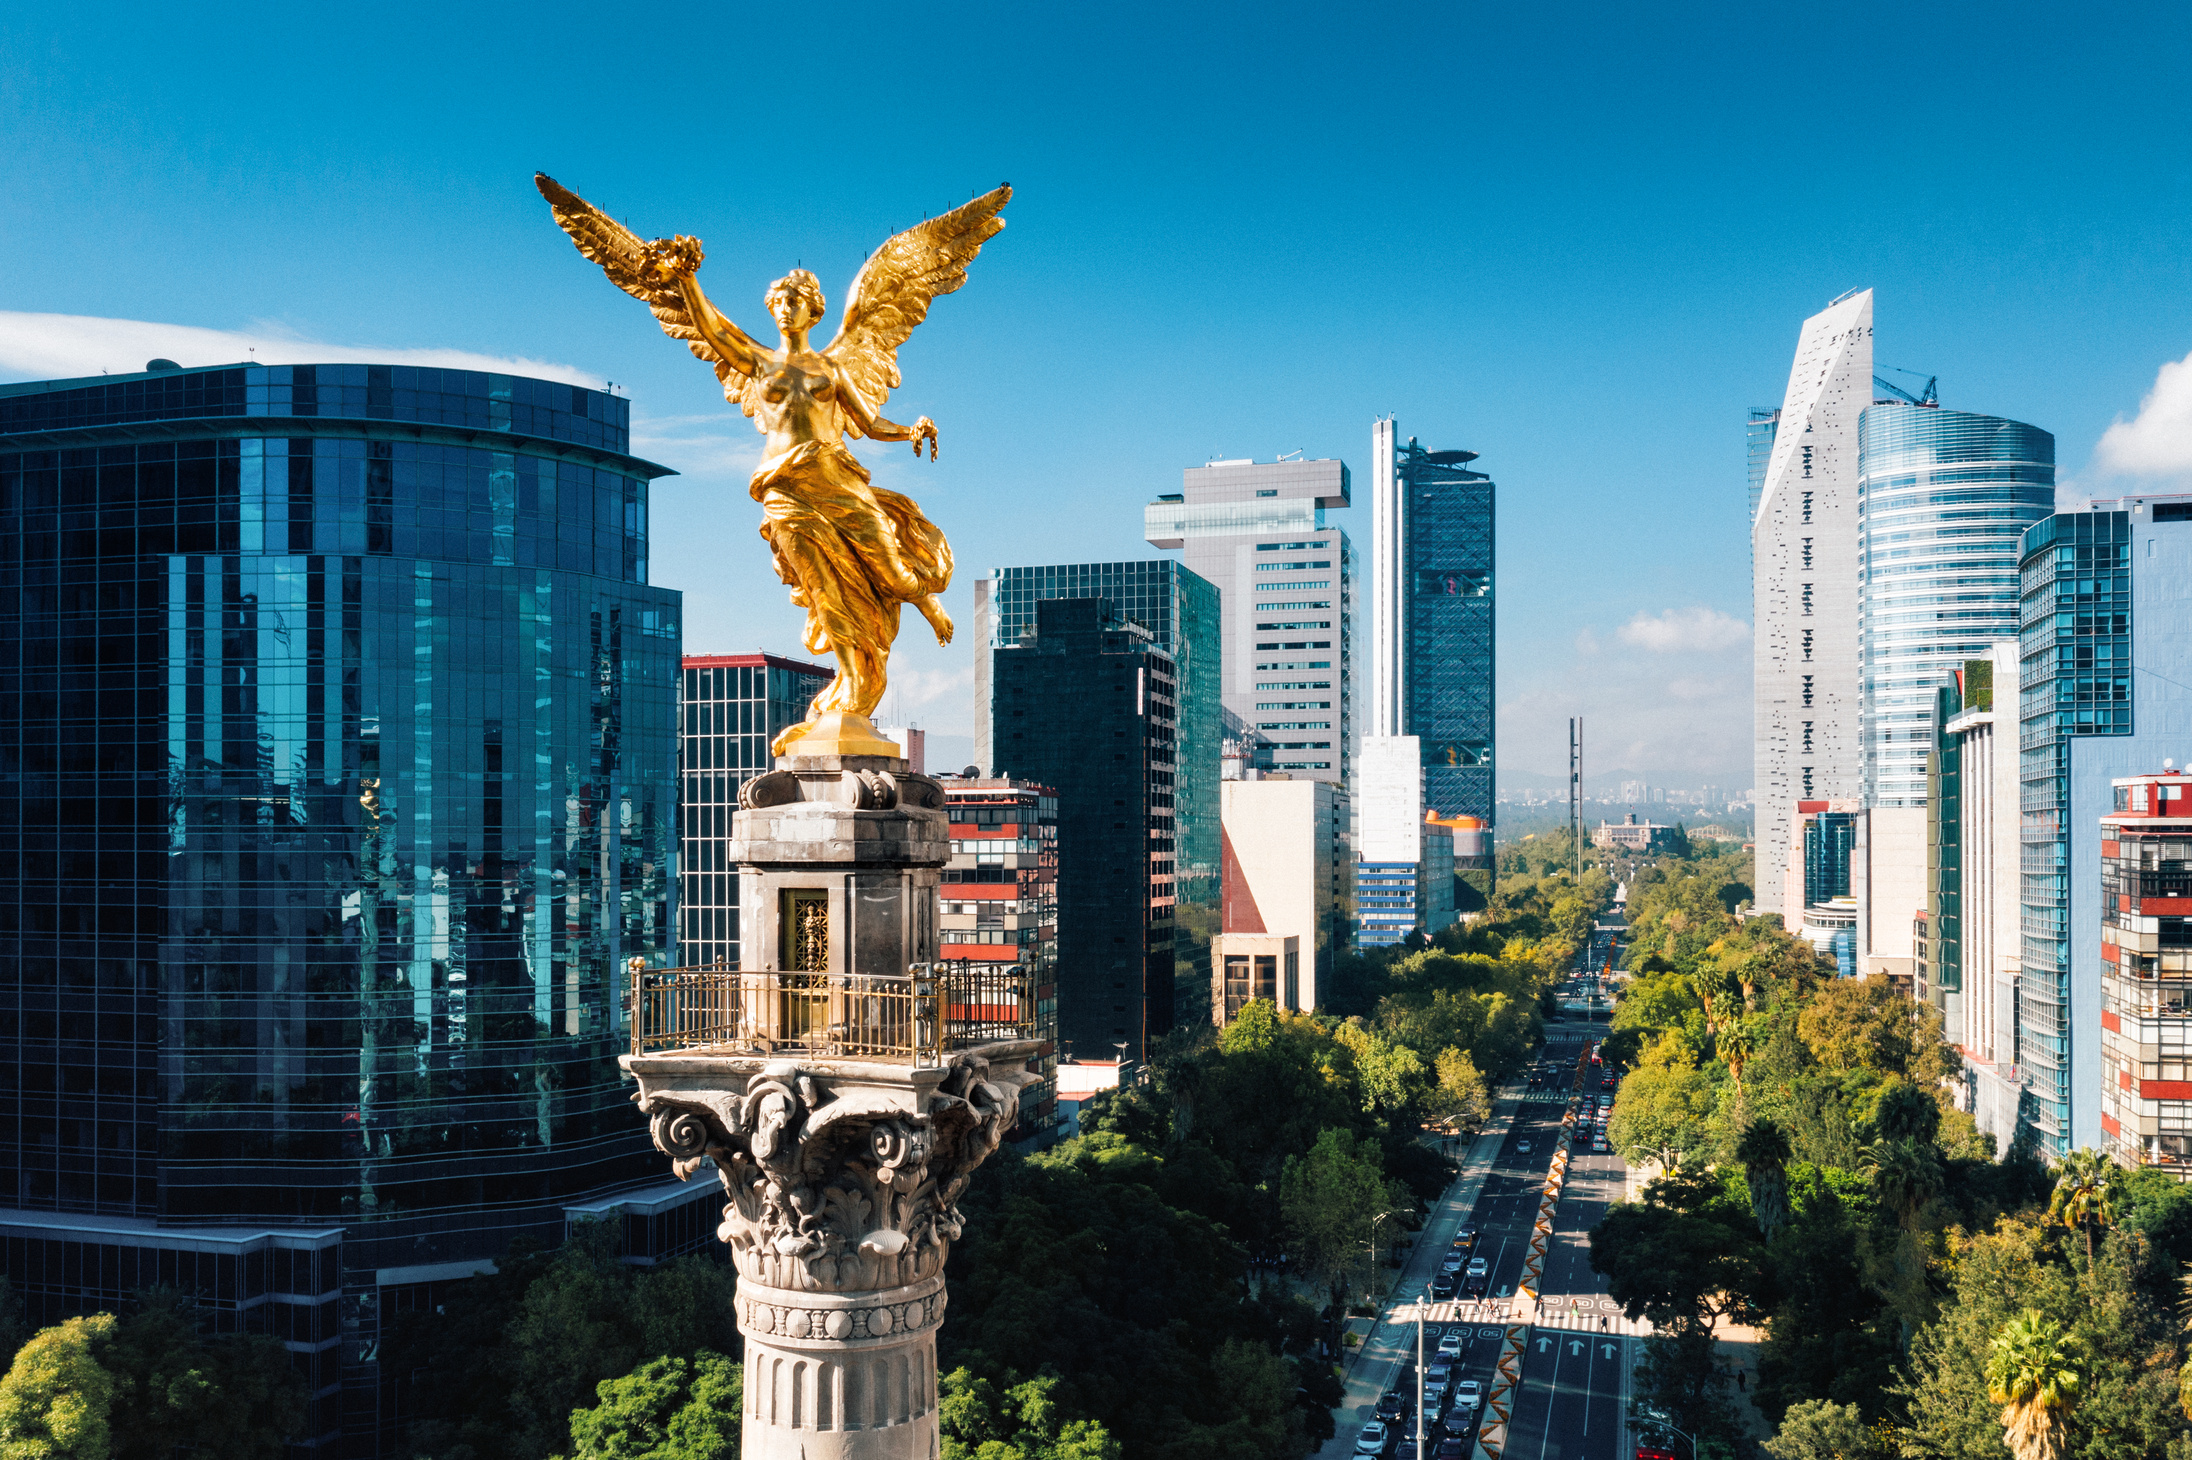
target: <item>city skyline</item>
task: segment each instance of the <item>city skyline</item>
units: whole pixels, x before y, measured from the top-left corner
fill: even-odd
[[[1876,287],[1895,313],[1878,358],[1941,376],[1944,403],[2031,422],[2059,438],[2067,500],[2112,480],[2156,482],[2192,466],[2192,367],[2162,372],[2192,349],[2182,175],[2164,163],[2163,88],[2124,80],[2181,50],[2182,16],[2143,22],[2162,42],[2133,57],[2057,19],[1973,30],[1944,15],[1914,18],[1913,47],[1848,56],[1842,103],[1900,116],[1930,147],[1885,149],[1788,104],[1764,78],[1820,41],[1804,18],[1770,18],[1734,37],[1701,16],[1609,17],[1563,48],[1543,48],[1528,20],[1396,10],[1380,28],[1386,42],[1481,57],[1486,104],[1459,120],[1349,54],[1354,23],[1329,17],[1248,29],[1167,15],[1152,46],[1132,15],[1087,28],[1054,19],[956,39],[949,72],[984,75],[1001,126],[956,126],[934,77],[883,81],[885,107],[933,124],[929,150],[843,190],[829,217],[806,213],[726,144],[669,124],[684,103],[548,23],[502,67],[464,65],[486,41],[423,12],[382,32],[148,20],[114,39],[58,14],[0,23],[0,38],[39,61],[0,100],[10,126],[10,289],[0,296],[0,374],[37,379],[170,358],[407,358],[414,349],[543,361],[522,373],[617,384],[634,404],[637,451],[682,472],[656,488],[665,531],[651,577],[688,593],[689,650],[796,652],[796,622],[752,541],[742,478],[760,443],[673,345],[621,327],[623,303],[590,290],[529,194],[532,168],[553,162],[642,232],[694,231],[708,240],[710,284],[750,323],[765,280],[801,261],[840,291],[864,239],[1008,176],[1019,191],[1012,228],[984,257],[984,287],[941,302],[923,332],[910,409],[936,415],[946,439],[937,465],[866,447],[882,481],[924,501],[961,550],[949,608],[965,621],[971,577],[1003,563],[1142,557],[1140,507],[1203,460],[1304,453],[1364,467],[1363,426],[1393,412],[1426,441],[1462,442],[1501,464],[1505,771],[1554,773],[1566,715],[1605,726],[1593,759],[1660,782],[1747,783],[1748,625],[1733,422],[1774,393],[1798,320],[1849,286]],[[966,736],[972,655],[907,638],[887,717]],[[1346,199],[1372,160],[1382,174],[1466,198],[1495,228],[1452,229],[1440,209],[1389,208],[1366,236]],[[1806,150],[1807,189],[1729,164],[1719,142],[1732,128]],[[563,98],[582,80],[641,99],[626,124],[671,138],[638,154]],[[1328,70],[1332,115],[1291,115],[1256,80],[1315,59]],[[389,121],[336,150],[289,121],[321,100],[388,112]],[[1162,338],[1224,384],[1158,383],[1130,362]],[[2078,207],[2009,216],[1983,204],[2012,182],[2077,198]],[[1998,76],[2039,64],[2055,79],[2042,105],[2000,94]],[[852,147],[865,121],[824,116],[817,146]],[[212,99],[243,77],[260,105],[242,116]],[[1824,187],[1866,199],[1830,215],[1803,200]],[[1047,511],[1018,512],[1036,459]],[[701,21],[695,44],[731,44],[731,29]],[[363,198],[403,226],[359,227]]]

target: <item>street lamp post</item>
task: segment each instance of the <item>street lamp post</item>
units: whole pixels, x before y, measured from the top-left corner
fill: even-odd
[[[1372,1263],[1372,1293],[1374,1310],[1380,1304],[1382,1297],[1380,1289],[1377,1253],[1376,1233],[1378,1224],[1386,1218],[1398,1215],[1397,1211],[1386,1211],[1375,1214],[1371,1219],[1371,1236],[1368,1244]]]
[[[1656,1428],[1665,1430],[1682,1438],[1691,1445],[1693,1460],[1697,1453],[1697,1444],[1695,1436],[1681,1430],[1666,1422],[1650,1419],[1649,1424]]]

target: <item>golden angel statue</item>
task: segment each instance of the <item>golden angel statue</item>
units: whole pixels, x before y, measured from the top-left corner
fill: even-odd
[[[807,615],[804,643],[811,653],[834,653],[839,672],[814,701],[806,720],[783,731],[771,746],[773,754],[897,755],[867,719],[883,695],[902,604],[915,605],[946,644],[953,627],[938,598],[952,579],[949,543],[911,499],[877,486],[843,441],[847,433],[936,452],[937,428],[926,416],[905,427],[880,415],[890,390],[903,381],[894,354],[924,319],[933,298],[959,289],[982,244],[1005,226],[998,214],[1012,195],[1008,185],[890,238],[867,260],[854,281],[836,337],[817,352],[808,337],[826,311],[815,275],[798,268],[769,286],[765,303],[780,332],[780,349],[764,347],[716,309],[697,284],[702,249],[696,237],[643,240],[542,173],[534,179],[562,228],[617,286],[648,305],[664,331],[713,365],[726,393],[766,436],[766,454],[750,481],[778,575]]]

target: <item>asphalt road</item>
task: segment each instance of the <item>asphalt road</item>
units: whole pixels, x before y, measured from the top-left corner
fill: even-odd
[[[1589,1155],[1587,1138],[1572,1158],[1543,1272],[1541,1322],[1533,1333],[1514,1407],[1506,1460],[1618,1460],[1632,1325],[1620,1317],[1588,1263],[1588,1230],[1623,1190],[1624,1172],[1618,1157]],[[1523,1092],[1495,1158],[1462,1225],[1474,1226],[1479,1234],[1474,1253],[1488,1259],[1488,1285],[1483,1300],[1430,1304],[1422,1345],[1428,1361],[1446,1334],[1462,1336],[1455,1375],[1490,1387],[1506,1304],[1513,1300],[1569,1096],[1574,1067],[1588,1040],[1604,1037],[1604,1025],[1580,1021],[1550,1026],[1539,1066],[1560,1072],[1542,1088]],[[1351,1425],[1344,1413],[1329,1453],[1346,1453],[1365,1411]],[[1414,1356],[1412,1343],[1401,1361],[1389,1365],[1381,1390],[1400,1380]],[[1415,1299],[1434,1262],[1393,1298],[1405,1302]],[[1584,1306],[1572,1316],[1562,1309],[1571,1296]],[[1595,1077],[1587,1077],[1587,1094],[1599,1093]],[[1413,1418],[1402,1427],[1412,1437]]]
[[[1624,1418],[1636,1328],[1605,1295],[1604,1279],[1590,1269],[1588,1231],[1624,1192],[1625,1170],[1617,1155],[1589,1153],[1587,1135],[1572,1156],[1543,1270],[1541,1316],[1528,1345],[1504,1460],[1626,1460]],[[1600,1091],[1595,1069],[1585,1082],[1585,1093],[1595,1101]]]

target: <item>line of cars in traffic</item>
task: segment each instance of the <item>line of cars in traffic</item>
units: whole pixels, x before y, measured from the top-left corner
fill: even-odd
[[[1428,1296],[1435,1301],[1451,1301],[1459,1295],[1474,1298],[1483,1296],[1489,1285],[1489,1260],[1476,1253],[1478,1233],[1474,1226],[1464,1226],[1455,1235],[1437,1273],[1433,1275],[1428,1286]]]
[[[1484,1402],[1483,1382],[1461,1373],[1462,1332],[1447,1332],[1423,1370],[1421,1388],[1424,1420],[1422,1432],[1425,1449],[1419,1453],[1416,1438],[1417,1371],[1413,1362],[1403,1364],[1356,1439],[1353,1455],[1378,1460],[1461,1460],[1468,1455]]]

